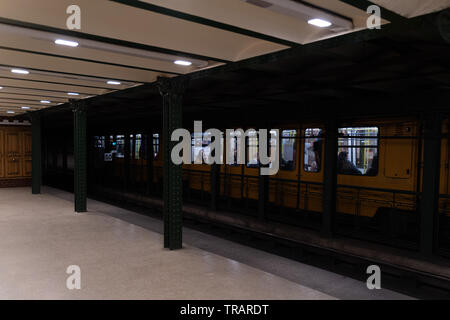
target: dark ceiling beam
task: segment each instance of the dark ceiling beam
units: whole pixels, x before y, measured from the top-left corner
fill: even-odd
[[[376,5],[377,6],[381,9],[381,18],[389,21],[393,23],[399,23],[407,21],[407,18],[401,15],[387,9],[371,1],[363,0],[340,0],[340,1],[345,3],[362,10],[366,12],[368,7],[372,5]]]
[[[4,92],[3,90],[1,91],[0,92],[0,96],[3,95],[14,95],[27,96],[42,97],[49,98],[62,99],[68,101],[68,98],[54,96],[34,94],[19,93],[9,92]]]
[[[25,81],[41,83],[52,84],[62,85],[73,86],[89,88],[97,89],[116,90],[115,88],[103,86],[96,86],[88,85],[76,84],[64,82],[49,81],[43,80],[30,79],[13,77],[8,77],[0,76],[0,79],[15,80]],[[93,81],[91,80],[83,80],[86,81]],[[84,79],[80,79],[78,80],[82,80]]]
[[[163,73],[175,75],[181,75],[182,73],[173,72],[164,70],[149,68],[140,67],[136,66],[120,64],[109,62],[90,59],[81,58],[70,56],[61,55],[35,51],[16,48],[1,46],[0,47],[1,50],[13,51],[17,52],[33,54],[66,59],[78,61],[82,62],[86,62],[99,64],[117,67],[146,71]]]
[[[141,9],[153,12],[188,21],[211,27],[259,39],[291,47],[300,46],[300,43],[294,42],[265,34],[224,23],[213,20],[190,14],[141,1],[131,0],[110,0],[119,3]]]
[[[26,87],[14,86],[4,85],[3,88],[21,89],[24,90],[32,90],[50,92],[63,93],[67,94],[67,92],[72,92],[69,90],[58,90],[46,89],[31,87]],[[78,93],[81,95],[89,95],[87,96],[98,95],[95,93],[89,93],[78,91],[75,92]],[[20,96],[20,92],[15,94],[19,94]]]
[[[83,39],[106,43],[130,48],[139,49],[183,57],[202,60],[206,61],[211,60],[226,63],[231,61],[213,57],[175,50],[133,42],[117,39],[100,36],[71,30],[56,28],[48,26],[26,22],[6,18],[0,17],[0,24],[8,25],[25,28],[68,36]]]
[[[8,65],[0,64],[0,67],[13,68],[19,68],[29,70],[33,70],[38,72],[42,72],[56,74],[69,75],[74,76],[85,77],[95,79],[101,79],[108,80],[111,78],[107,78],[93,75],[65,72],[58,71],[45,69],[40,69],[27,66],[12,65]],[[115,76],[114,80],[123,81],[121,82],[138,83],[145,83],[143,82],[130,79],[126,79],[116,78]]]

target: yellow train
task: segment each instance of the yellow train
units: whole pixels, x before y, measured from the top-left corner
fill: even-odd
[[[401,119],[393,118],[346,122],[340,124],[338,142],[337,213],[347,217],[356,216],[367,218],[375,218],[383,212],[394,211],[401,215],[416,212],[421,189],[423,149],[423,141],[420,137],[421,133],[420,122],[417,118]],[[278,127],[280,136],[280,168],[277,174],[269,177],[269,193],[268,202],[271,207],[282,208],[295,212],[310,212],[319,215],[322,210],[322,199],[324,168],[324,155],[323,124],[318,123],[306,123],[301,126],[287,125]],[[247,165],[224,164],[220,166],[220,198],[251,201],[258,199],[258,184],[259,172],[257,155],[258,145],[257,137],[250,136],[246,141]],[[449,192],[449,156],[448,121],[444,120],[442,127],[440,178],[440,212],[450,216],[448,196]],[[210,183],[211,165],[186,164],[182,166],[184,184],[190,191],[208,194],[211,188]],[[130,149],[130,178],[137,183],[145,183],[147,175],[147,163],[144,150],[143,135],[137,134],[132,137]],[[162,185],[163,169],[162,149],[160,135],[156,133],[153,137],[153,183]],[[114,175],[118,178],[123,176],[123,159],[119,156],[114,159]],[[116,143],[116,154],[120,155],[120,144],[123,150],[123,136],[110,136],[111,143]],[[208,145],[204,143],[201,147],[193,145],[192,150],[194,158],[202,149],[207,155]],[[234,149],[237,140],[229,140],[224,143],[230,143]]]

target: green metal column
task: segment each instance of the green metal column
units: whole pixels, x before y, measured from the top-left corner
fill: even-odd
[[[146,184],[146,195],[148,196],[152,193],[153,187],[153,177],[154,179],[153,172],[154,169],[153,164],[154,157],[153,144],[153,132],[150,128],[147,132],[146,147],[146,157],[147,161],[146,172],[147,172],[146,179],[147,183]]]
[[[220,194],[220,165],[219,165],[215,163],[211,165],[210,179],[211,197],[210,208],[213,212],[217,210],[217,203],[218,197]]]
[[[41,141],[42,143],[41,134],[41,113],[38,111],[31,113],[32,131],[32,194],[41,194],[42,172],[42,156]]]
[[[436,233],[439,204],[440,167],[441,151],[441,136],[442,116],[436,113],[426,115],[424,123],[424,148],[422,188],[422,195],[419,208],[420,208],[421,225],[420,226],[421,233],[420,244],[420,250],[423,256],[430,257],[433,253]]]
[[[86,162],[87,150],[86,146],[87,112],[86,104],[82,101],[72,101],[74,116],[74,192],[75,212],[87,212],[87,169]]]
[[[338,129],[336,120],[331,118],[326,122],[325,133],[324,160],[323,161],[324,174],[323,179],[323,204],[322,227],[322,234],[329,237],[333,235],[333,225],[336,208],[337,177],[337,161],[338,139],[337,133]]]
[[[179,78],[175,79],[163,78],[159,77],[158,80],[159,89],[163,99],[163,157],[164,161],[163,172],[164,177],[163,188],[163,195],[164,205],[163,209],[164,231],[164,247],[172,250],[182,248],[182,166],[174,164],[171,160],[171,151],[176,143],[171,141],[172,132],[182,126],[182,97],[187,85],[186,81]]]
[[[124,138],[124,171],[123,190],[126,192],[128,190],[130,179],[130,158],[131,148],[130,133],[129,131],[125,131]]]

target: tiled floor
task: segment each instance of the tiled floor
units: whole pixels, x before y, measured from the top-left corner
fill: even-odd
[[[88,201],[89,212],[81,214],[73,213],[73,195],[55,189],[45,188],[42,195],[32,195],[28,188],[0,189],[0,299],[296,299],[375,298],[402,299],[408,297],[386,290],[370,291],[360,282],[319,269],[192,230],[185,228],[183,250],[170,251],[162,248],[162,221],[96,201]],[[67,275],[66,270],[69,265],[78,265],[81,270],[81,290],[69,290],[66,286]]]

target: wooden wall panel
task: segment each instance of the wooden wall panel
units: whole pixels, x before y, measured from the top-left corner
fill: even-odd
[[[20,126],[0,126],[0,180],[3,179],[30,178],[32,167],[31,163],[32,155],[31,148],[32,140],[30,127]]]
[[[28,177],[30,177],[32,172],[32,137],[31,132],[22,132],[22,147],[23,151],[22,152],[23,156],[22,161],[22,172],[23,176]]]
[[[4,131],[2,130],[0,130],[0,178],[2,178],[5,176],[4,165],[5,159],[4,140]]]

